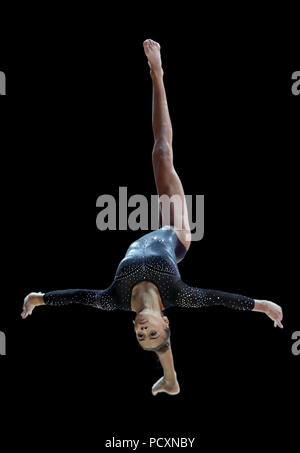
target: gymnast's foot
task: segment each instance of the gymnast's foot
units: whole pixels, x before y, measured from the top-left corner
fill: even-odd
[[[179,393],[180,392],[180,388],[176,376],[174,380],[170,381],[166,380],[164,376],[158,380],[153,386],[152,389],[152,393],[154,396],[158,393],[161,392],[165,392],[169,394],[170,395],[175,395]]]
[[[150,73],[151,75],[155,74],[159,75],[163,75],[162,65],[161,64],[161,60],[160,45],[156,42],[150,39],[146,39],[143,44],[145,53],[147,57],[148,61],[148,63],[151,69]]]
[[[24,319],[29,315],[31,315],[34,308],[39,305],[44,305],[43,293],[39,292],[39,293],[32,292],[25,297],[23,306],[23,310],[20,316]]]

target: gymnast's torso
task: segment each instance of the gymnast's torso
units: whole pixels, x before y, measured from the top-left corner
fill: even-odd
[[[142,281],[147,281],[151,282],[157,287],[163,302],[165,309],[172,304],[173,290],[177,282],[181,279],[177,264],[183,259],[186,252],[186,247],[182,244],[173,228],[166,226],[158,230],[153,231],[143,236],[131,244],[128,249],[125,256],[120,263],[117,269],[112,287],[112,293],[120,302],[121,306],[130,306],[131,295],[133,286]]]
[[[146,234],[131,244],[124,257],[119,264],[112,283],[107,289],[102,290],[76,289],[51,291],[44,294],[44,302],[48,305],[64,305],[74,303],[89,305],[104,310],[119,310],[132,311],[131,302],[132,291],[135,285],[141,282],[151,282],[157,287],[164,309],[173,306],[187,308],[195,308],[214,305],[221,305],[240,310],[252,310],[254,306],[254,300],[248,297],[219,291],[192,287],[182,281],[177,264],[185,257],[186,249],[179,239],[174,229],[168,225]]]

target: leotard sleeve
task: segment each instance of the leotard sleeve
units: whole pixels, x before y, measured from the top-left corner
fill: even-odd
[[[47,292],[44,294],[43,298],[46,305],[55,306],[60,306],[72,304],[81,304],[95,307],[96,308],[104,310],[113,310],[118,308],[115,298],[112,293],[111,286],[105,290],[72,289],[66,290],[59,290]]]
[[[175,293],[174,305],[179,307],[196,308],[220,305],[233,309],[247,311],[253,310],[255,304],[254,299],[244,296],[215,290],[205,289],[190,286],[179,280]]]

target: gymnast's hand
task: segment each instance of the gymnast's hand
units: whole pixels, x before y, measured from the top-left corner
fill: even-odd
[[[28,315],[31,315],[34,308],[39,305],[44,305],[43,295],[44,294],[40,292],[38,293],[32,292],[25,297],[23,306],[23,310],[21,314],[21,316],[24,320]]]
[[[274,303],[269,301],[265,301],[266,305],[266,310],[265,312],[268,317],[273,321],[274,321],[274,327],[278,326],[281,328],[283,328],[283,326],[281,322],[283,317],[282,310],[280,306]]]
[[[255,304],[254,311],[258,311],[263,312],[274,322],[274,327],[279,326],[277,327],[283,328],[283,326],[281,322],[283,317],[282,308],[278,305],[270,301],[264,300],[255,300]]]
[[[179,393],[180,392],[180,388],[177,379],[176,374],[175,374],[174,378],[170,380],[167,380],[164,375],[162,378],[161,378],[153,385],[152,389],[152,393],[155,397],[155,395],[160,392],[165,392],[169,394],[170,395],[175,395]]]

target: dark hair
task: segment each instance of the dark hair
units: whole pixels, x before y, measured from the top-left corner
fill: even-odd
[[[169,349],[170,345],[169,339],[170,337],[170,328],[167,326],[164,331],[166,335],[164,340],[159,345],[154,348],[145,348],[142,346],[140,347],[146,351],[152,351],[158,353],[163,353],[167,351]]]

